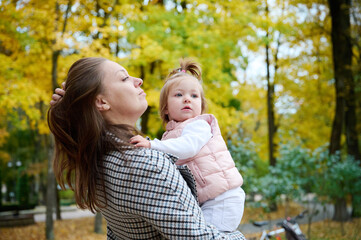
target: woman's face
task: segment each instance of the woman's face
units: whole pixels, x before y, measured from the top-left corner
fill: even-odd
[[[143,83],[142,79],[129,76],[129,75],[125,68],[112,61],[106,61],[101,64],[101,68],[104,73],[104,76],[102,82],[102,92],[97,97],[96,103],[97,107],[101,112],[106,120],[113,124],[127,124],[134,126],[137,121],[147,108],[148,104],[146,99],[146,95],[140,87]]]

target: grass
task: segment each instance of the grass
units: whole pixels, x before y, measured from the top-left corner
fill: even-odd
[[[103,220],[103,234],[98,234],[94,233],[94,217],[87,217],[78,219],[55,221],[54,226],[54,231],[55,239],[74,240],[106,240],[106,233],[105,223]],[[361,239],[361,218],[344,223],[345,234],[342,234],[340,223],[327,220],[325,221],[314,223],[311,226],[311,240],[329,240],[333,239],[342,240],[356,240]],[[24,227],[2,228],[0,230],[0,240],[45,240],[45,222],[36,223],[36,224]],[[284,207],[280,206],[277,212],[265,213],[260,209],[250,208],[246,208],[242,223],[246,223],[255,220],[278,219],[284,217],[285,211]],[[297,215],[301,210],[300,206],[293,204],[288,208],[289,215],[292,216]],[[255,237],[259,240],[260,234],[250,234],[245,236],[247,239]],[[307,233],[307,225],[301,225],[301,228],[304,233]]]

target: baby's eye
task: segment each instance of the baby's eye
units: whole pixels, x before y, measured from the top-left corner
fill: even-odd
[[[181,97],[183,95],[180,93],[176,93],[175,96],[177,97]]]
[[[191,98],[198,98],[198,96],[199,95],[195,94],[190,95],[193,97]]]
[[[130,76],[126,76],[126,77],[122,79],[122,81],[126,81],[129,77]]]

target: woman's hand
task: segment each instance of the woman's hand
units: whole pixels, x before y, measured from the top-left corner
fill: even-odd
[[[62,85],[62,89],[58,88],[56,88],[53,95],[52,96],[52,100],[50,101],[50,105],[53,106],[58,102],[59,102],[64,95],[65,93],[65,82],[63,82]]]
[[[130,139],[130,143],[134,144],[137,147],[150,148],[151,146],[150,141],[143,137],[139,135],[137,135],[135,136]]]

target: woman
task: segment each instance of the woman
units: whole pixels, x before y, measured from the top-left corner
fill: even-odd
[[[137,132],[134,126],[147,107],[144,91],[141,89],[142,79],[131,77],[123,67],[114,62],[101,58],[83,58],[74,63],[69,70],[67,78],[64,96],[53,104],[48,113],[48,124],[55,138],[55,147],[54,171],[59,184],[64,189],[66,184],[70,186],[75,193],[76,202],[81,209],[89,209],[93,212],[100,211],[107,222],[107,233],[108,239],[245,239],[239,231],[227,234],[219,231],[212,225],[207,225],[195,198],[174,163],[177,159],[173,156],[153,149],[136,148],[128,142]]]

